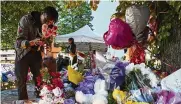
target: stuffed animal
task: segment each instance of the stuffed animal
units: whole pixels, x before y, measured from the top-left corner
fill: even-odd
[[[108,97],[108,92],[106,90],[106,84],[105,80],[97,79],[94,85],[94,90],[95,94],[94,95],[90,94],[85,94],[81,91],[77,91],[75,97],[77,102],[81,104],[108,104],[107,95]]]

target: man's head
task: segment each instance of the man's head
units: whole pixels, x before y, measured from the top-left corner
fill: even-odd
[[[40,18],[41,18],[41,23],[43,24],[47,23],[45,24],[52,25],[56,22],[57,22],[58,18],[58,14],[57,10],[53,7],[47,6],[49,7],[44,8],[44,9]]]
[[[73,38],[69,38],[68,40],[69,44],[70,44],[74,43],[74,39]]]

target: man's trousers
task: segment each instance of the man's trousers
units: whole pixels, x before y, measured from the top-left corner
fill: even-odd
[[[19,100],[23,100],[28,99],[27,89],[26,84],[27,80],[28,70],[30,67],[31,72],[33,75],[33,79],[35,83],[35,87],[37,85],[36,76],[37,78],[40,74],[40,70],[42,65],[42,60],[41,53],[37,51],[35,52],[30,52],[28,53],[20,60],[19,61],[15,60],[15,73],[17,78],[18,86],[18,98]],[[39,93],[36,89],[36,92],[39,96]]]

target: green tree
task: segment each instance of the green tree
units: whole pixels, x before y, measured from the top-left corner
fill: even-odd
[[[72,2],[77,5],[77,4],[81,6],[73,8],[68,8],[69,1],[64,2],[66,1],[2,1],[1,4],[1,48],[4,49],[10,49],[14,48],[14,44],[17,34],[17,29],[18,23],[21,17],[31,12],[32,11],[41,11],[47,6],[53,6],[57,8],[59,12],[59,24],[58,22],[59,28],[59,34],[64,34],[76,31],[77,30],[85,25],[90,25],[88,26],[92,27],[92,25],[90,22],[93,18],[91,15],[91,10],[87,2]]]
[[[4,49],[10,49],[14,48],[14,44],[17,34],[17,29],[18,23],[21,17],[26,14],[32,11],[41,11],[44,7],[48,6],[52,6],[56,7],[57,6],[57,2],[53,1],[2,1],[1,4],[1,48]]]
[[[89,22],[93,20],[93,17],[90,15],[92,14],[91,9],[88,3],[86,2],[79,2],[79,4],[76,4],[80,6],[75,6],[72,8],[67,7],[69,6],[69,2],[61,1],[58,3],[59,7],[58,5],[59,11],[59,19],[58,26],[59,28],[58,33],[64,35],[62,34],[67,34],[73,32],[74,32],[84,26],[87,25],[92,28],[93,25]],[[76,3],[78,2],[74,2],[72,3]]]

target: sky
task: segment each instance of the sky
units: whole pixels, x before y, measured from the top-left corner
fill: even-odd
[[[119,2],[104,1],[100,1],[100,4],[99,2],[98,7],[96,11],[92,11],[92,15],[94,18],[92,22],[91,22],[93,25],[94,32],[99,34],[99,35],[103,36],[103,34],[107,31],[108,31],[110,21],[110,17],[116,12],[116,8],[119,4]],[[109,53],[110,52],[112,56],[122,57],[123,55],[123,51],[119,51],[111,49],[109,49]]]

